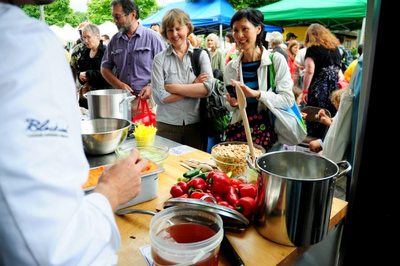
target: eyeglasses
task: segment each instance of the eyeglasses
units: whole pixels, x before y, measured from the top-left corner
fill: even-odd
[[[121,19],[123,17],[128,16],[125,14],[121,14],[123,15],[117,14],[113,15],[112,14],[113,19],[117,21]]]

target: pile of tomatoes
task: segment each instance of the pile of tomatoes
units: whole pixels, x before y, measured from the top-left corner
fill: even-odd
[[[238,211],[248,218],[250,218],[255,210],[257,193],[257,189],[255,184],[250,184],[244,183],[235,178],[231,178],[225,173],[217,171],[212,171],[208,173],[202,173],[199,169],[194,169],[183,174],[183,178],[178,179],[179,181],[170,188],[170,193],[173,197],[203,199],[206,201],[213,202],[213,197],[217,203],[221,205],[232,209]]]

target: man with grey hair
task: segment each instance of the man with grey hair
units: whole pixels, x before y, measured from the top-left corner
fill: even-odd
[[[2,152],[0,158],[0,266],[27,265],[112,265],[117,263],[117,254],[121,240],[113,211],[139,194],[141,181],[140,174],[147,162],[139,157],[139,152],[135,149],[127,158],[117,162],[104,172],[93,192],[85,196],[82,186],[88,178],[89,166],[83,150],[81,134],[80,114],[74,91],[74,83],[71,71],[64,55],[64,50],[56,36],[45,23],[29,17],[16,5],[29,4],[47,4],[53,0],[0,0],[0,28],[1,36],[0,49],[2,53],[0,67],[0,119],[2,123],[0,130]]]
[[[276,31],[275,31],[270,34],[269,42],[270,46],[273,51],[273,52],[277,52],[282,54],[285,58],[287,62],[288,59],[288,56],[285,48],[282,47],[283,43],[283,36],[280,32]]]
[[[139,23],[139,9],[133,1],[129,0],[114,0],[111,2],[112,8],[112,16],[119,32],[112,37],[102,61],[101,72],[105,79],[115,88],[129,91],[138,97],[132,103],[132,116],[135,114],[138,98],[149,99],[152,93],[151,83],[150,85],[152,64],[155,55],[164,50],[165,46],[160,34],[150,29],[145,27]]]

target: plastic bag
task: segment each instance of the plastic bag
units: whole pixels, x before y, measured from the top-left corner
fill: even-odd
[[[278,136],[278,142],[282,144],[292,145],[296,145],[302,142],[306,138],[307,134],[307,130],[306,125],[302,117],[298,106],[295,100],[294,103],[291,107],[283,109],[275,107],[267,98],[266,105],[273,115],[275,130]],[[275,70],[272,62],[269,68],[269,80],[267,80],[269,87],[276,94],[275,81]],[[273,52],[269,56],[273,63]]]
[[[306,126],[303,119],[302,120],[301,114],[296,102],[289,108],[283,109],[277,108],[267,100],[267,106],[272,113],[275,119],[274,123],[275,127],[275,131],[278,136],[278,142],[282,144],[292,145],[296,145],[302,142],[306,138],[307,134]]]
[[[352,110],[353,104],[353,100],[354,96],[348,93],[343,93],[340,103],[339,108],[334,118],[332,123],[327,132],[325,137],[322,151],[323,155],[335,162],[338,162],[344,159],[349,147],[351,131]]]
[[[148,105],[147,100],[143,99],[139,99],[138,102],[136,111],[134,116],[132,119],[133,123],[140,123],[146,126],[147,126],[151,125],[156,126],[156,114],[151,111]]]

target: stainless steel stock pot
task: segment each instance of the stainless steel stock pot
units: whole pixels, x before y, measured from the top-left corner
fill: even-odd
[[[131,121],[131,101],[136,97],[128,92],[129,91],[118,89],[106,89],[104,90],[94,90],[87,93],[86,95],[88,102],[88,106],[90,119],[101,118],[114,118],[125,119]]]
[[[292,246],[304,246],[314,244],[322,240],[327,233],[336,178],[350,171],[351,167],[349,163],[345,161],[337,163],[317,154],[297,151],[279,151],[265,154],[256,159],[256,167],[248,160],[250,167],[259,172],[257,183],[258,187],[257,210],[254,222],[258,232],[263,236],[277,243]],[[346,168],[339,172],[339,166]]]

